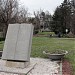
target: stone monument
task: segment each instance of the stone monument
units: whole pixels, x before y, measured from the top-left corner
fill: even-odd
[[[5,42],[3,51],[2,58],[4,60],[6,60],[6,66],[11,67],[17,67],[24,68],[29,64],[30,60],[31,46],[32,41],[33,29],[34,28],[32,24],[9,24],[7,33]]]

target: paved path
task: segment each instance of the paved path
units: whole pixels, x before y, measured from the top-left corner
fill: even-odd
[[[59,73],[59,69],[60,67],[57,62],[58,61],[50,61],[50,59],[46,59],[38,58],[32,58],[31,62],[36,62],[37,63],[33,70],[27,75],[61,75]]]
[[[35,65],[34,69],[33,69],[26,75],[61,75],[59,73],[60,67],[61,66],[59,66],[57,61],[50,61],[50,59],[36,58],[32,58],[31,57],[30,62],[35,63],[36,63],[36,67]],[[19,75],[17,74],[5,73],[1,72],[0,75]],[[4,65],[5,63],[5,61],[1,60],[0,61],[0,65]]]

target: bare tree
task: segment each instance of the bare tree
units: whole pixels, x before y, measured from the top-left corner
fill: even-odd
[[[35,21],[34,19],[34,29],[36,30],[40,30],[40,11],[35,12],[34,10]]]
[[[28,14],[28,9],[23,7],[20,7],[18,11],[18,22],[21,23],[26,23],[28,18],[29,12]]]
[[[3,28],[4,38],[6,36],[6,32],[7,32],[8,25],[13,17],[17,14],[18,8],[18,4],[17,0],[0,0],[0,22],[3,23],[4,23],[4,30]]]
[[[41,11],[34,12],[35,20],[36,24],[35,27],[38,28],[39,32],[40,31],[47,29],[49,30],[50,28],[51,15],[50,15],[49,11],[44,12],[43,10],[39,10]]]

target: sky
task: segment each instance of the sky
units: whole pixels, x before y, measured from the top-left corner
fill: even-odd
[[[21,5],[28,9],[28,10],[33,16],[33,12],[36,11],[40,10],[41,9],[44,11],[48,11],[52,14],[53,14],[57,6],[58,6],[64,1],[62,0],[20,0],[19,3],[20,1],[20,5]]]

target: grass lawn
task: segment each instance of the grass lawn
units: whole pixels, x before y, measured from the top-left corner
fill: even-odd
[[[0,50],[2,50],[3,49],[4,41],[0,41]]]
[[[67,50],[69,52],[66,56],[65,58],[70,61],[73,67],[74,72],[73,70],[74,73],[75,71],[75,38],[55,38],[41,37],[33,37],[32,46],[31,56],[34,57],[40,57],[44,58],[46,56],[42,54],[44,53],[42,53],[44,49],[45,50],[51,51],[60,49],[63,50]],[[5,42],[0,42],[0,49],[4,48],[3,47],[3,43]],[[75,73],[73,74],[75,75]]]
[[[75,71],[75,39],[73,38],[55,38],[41,37],[33,37],[32,49],[31,56],[34,57],[43,57],[44,59],[45,55],[44,56],[42,52],[44,51],[42,50],[46,50],[51,51],[60,49],[63,50],[67,50],[69,52],[65,57],[66,59],[70,61],[73,67],[74,72],[73,70],[74,73]],[[75,73],[73,74],[75,75]]]

